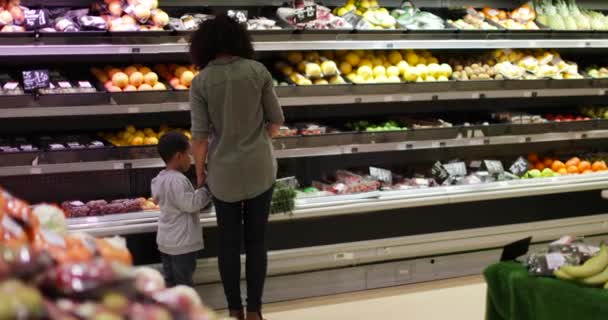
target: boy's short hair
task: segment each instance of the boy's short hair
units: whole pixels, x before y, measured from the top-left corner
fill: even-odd
[[[185,152],[189,149],[190,145],[189,140],[184,134],[178,131],[171,131],[166,133],[161,137],[157,146],[158,153],[165,163],[170,162],[174,155],[180,152]]]

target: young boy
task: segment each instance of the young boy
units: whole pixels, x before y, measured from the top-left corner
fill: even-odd
[[[160,138],[158,145],[158,151],[167,166],[151,182],[152,195],[159,205],[161,213],[158,221],[157,244],[162,257],[163,269],[167,286],[184,285],[193,286],[193,275],[196,268],[197,252],[203,249],[202,229],[200,222],[199,213],[210,201],[210,194],[204,189],[195,190],[189,179],[184,175],[191,167],[190,144],[188,138],[182,133],[174,131],[167,133]]]

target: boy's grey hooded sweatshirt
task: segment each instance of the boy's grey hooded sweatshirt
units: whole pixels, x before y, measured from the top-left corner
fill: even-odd
[[[203,189],[195,190],[192,184],[185,175],[180,172],[173,170],[162,170],[152,181],[151,188],[153,197],[159,205],[161,212],[158,223],[157,242],[159,251],[169,255],[179,255],[198,251],[203,249],[202,227],[200,223],[199,213],[210,201],[210,196],[207,190]]]

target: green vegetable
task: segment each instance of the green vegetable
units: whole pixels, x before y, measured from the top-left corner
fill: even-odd
[[[275,187],[272,198],[270,212],[271,214],[286,213],[292,214],[295,204],[296,192],[294,188],[282,182],[276,182]]]

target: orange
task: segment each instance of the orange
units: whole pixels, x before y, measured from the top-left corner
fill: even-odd
[[[534,163],[534,162],[538,162],[539,160],[538,155],[535,153],[530,153],[528,156],[528,161]]]
[[[536,163],[535,165],[535,168],[541,171],[545,169],[545,168],[544,164],[539,162],[540,163]]]
[[[606,170],[606,163],[603,161],[597,161],[593,163],[591,169],[594,171],[602,171]]]
[[[582,174],[592,173],[594,172],[590,169],[583,171]]]
[[[568,174],[568,170],[564,167],[564,168],[559,169],[557,172],[562,175],[566,175]]]
[[[572,158],[566,162],[566,165],[567,167],[572,166],[578,166],[579,162],[580,164],[580,159],[578,157],[574,157]]]
[[[558,170],[565,168],[565,164],[562,162],[558,160],[555,160],[552,165],[551,167],[553,171],[558,172],[560,171]]]
[[[553,159],[547,157],[543,159],[543,164],[547,167],[551,167],[554,161]]]
[[[581,161],[578,166],[580,172],[583,172],[587,170],[591,170],[591,163],[587,161]]]
[[[567,171],[570,174],[578,174],[579,172],[579,168],[577,166],[571,165],[573,166],[568,166]]]

